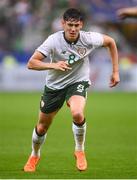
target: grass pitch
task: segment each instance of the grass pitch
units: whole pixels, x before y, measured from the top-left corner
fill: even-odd
[[[84,172],[79,172],[75,167],[75,162],[73,154],[74,150],[74,145],[71,127],[72,122],[69,110],[65,105],[57,115],[54,120],[53,124],[49,130],[46,142],[43,146],[41,156],[41,160],[35,173],[24,173],[22,169],[31,151],[31,136],[33,128],[36,123],[38,114],[40,93],[0,93],[0,178],[5,179],[79,179],[133,179],[137,178],[137,93],[97,93],[93,92],[91,95],[89,92],[85,113],[86,114],[87,126],[86,151],[88,163],[88,170]]]

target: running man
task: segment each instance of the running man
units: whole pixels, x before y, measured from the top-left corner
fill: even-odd
[[[55,33],[49,36],[36,50],[32,56],[29,60],[27,65],[29,69],[36,70],[47,70],[46,83],[43,95],[42,94],[40,105],[40,109],[38,122],[33,131],[32,138],[32,151],[27,162],[24,167],[24,172],[34,172],[38,163],[40,159],[40,153],[41,147],[45,140],[47,136],[47,132],[55,116],[62,106],[65,101],[70,109],[72,116],[72,129],[74,136],[75,146],[75,150],[74,154],[76,159],[76,166],[78,170],[83,171],[87,169],[87,163],[84,146],[86,134],[86,121],[84,111],[86,100],[87,89],[90,85],[89,72],[89,62],[88,55],[96,48],[101,47],[105,47],[109,49],[110,54],[112,61],[112,74],[110,77],[110,82],[109,86],[112,87],[116,86],[120,82],[119,76],[118,57],[117,48],[114,40],[109,36],[94,32],[86,32],[81,30],[83,26],[84,21],[82,13],[78,9],[71,8],[66,10],[61,21],[62,23],[63,30]],[[46,61],[47,57],[50,57],[50,62]]]

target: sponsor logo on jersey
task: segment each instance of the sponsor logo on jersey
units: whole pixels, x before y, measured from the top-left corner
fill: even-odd
[[[62,51],[61,54],[66,54],[66,51]]]

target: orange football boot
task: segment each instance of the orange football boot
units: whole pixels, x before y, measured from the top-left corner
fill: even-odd
[[[40,157],[34,156],[30,156],[27,162],[24,167],[24,171],[27,172],[35,172],[36,168],[36,166],[38,163],[40,159]]]
[[[85,154],[83,151],[75,151],[74,156],[75,154],[76,162],[76,167],[79,169],[77,170],[84,171],[87,169],[87,162]]]

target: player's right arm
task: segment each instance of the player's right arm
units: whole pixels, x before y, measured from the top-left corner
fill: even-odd
[[[61,60],[56,63],[50,63],[44,62],[45,56],[41,53],[39,51],[35,51],[33,55],[30,58],[27,64],[28,69],[36,70],[40,71],[41,70],[48,70],[52,69],[59,70],[63,71],[71,69],[68,64],[67,62]]]

